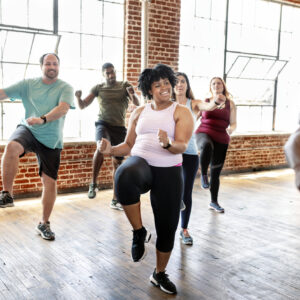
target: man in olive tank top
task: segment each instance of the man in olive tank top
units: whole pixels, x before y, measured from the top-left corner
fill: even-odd
[[[97,183],[97,178],[104,159],[103,155],[98,150],[98,144],[102,138],[108,138],[113,146],[123,142],[126,136],[125,119],[129,101],[132,101],[134,105],[139,105],[139,100],[132,86],[126,81],[116,81],[116,74],[114,66],[110,63],[105,63],[102,67],[102,71],[105,82],[94,86],[91,90],[90,94],[83,100],[81,98],[82,94],[81,90],[76,91],[75,95],[78,101],[79,108],[83,109],[92,103],[95,98],[97,98],[99,105],[98,119],[95,123],[96,129],[96,136],[97,148],[94,154],[93,161],[93,168],[92,181],[89,187],[88,197],[93,199],[96,195]],[[122,163],[123,157],[113,157],[113,177],[118,166]],[[118,203],[114,194],[111,204],[111,208],[122,210],[122,206]]]

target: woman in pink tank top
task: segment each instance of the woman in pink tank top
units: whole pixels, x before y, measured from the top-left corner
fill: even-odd
[[[227,151],[231,133],[236,129],[236,107],[234,103],[231,99],[225,83],[221,77],[213,77],[210,82],[210,88],[211,98],[206,99],[206,102],[210,103],[211,102],[220,103],[220,100],[225,100],[225,103],[219,106],[219,108],[212,111],[205,111],[201,113],[201,123],[196,131],[196,141],[200,154],[201,182],[202,189],[210,189],[211,201],[208,208],[214,210],[220,213],[224,213],[224,209],[218,204],[218,194],[220,182],[219,179],[221,171],[225,161]],[[208,180],[207,171],[210,164],[210,183]]]
[[[174,244],[176,230],[178,225],[183,188],[182,169],[182,153],[186,150],[193,131],[194,124],[192,115],[188,108],[172,101],[172,89],[176,83],[176,78],[172,69],[165,65],[159,64],[152,68],[145,69],[139,76],[139,88],[143,94],[151,102],[135,109],[130,118],[127,135],[124,143],[112,147],[108,140],[102,139],[99,145],[99,151],[115,156],[122,156],[131,155],[117,170],[115,177],[115,190],[118,201],[122,204],[127,217],[133,228],[133,239],[131,253],[133,261],[137,262],[143,259],[145,255],[145,244],[150,240],[151,234],[143,225],[141,216],[140,195],[150,191],[150,198],[153,211],[157,237],[156,244],[156,266],[150,278],[151,283],[165,292],[171,294],[177,293],[176,286],[168,277],[166,269]]]

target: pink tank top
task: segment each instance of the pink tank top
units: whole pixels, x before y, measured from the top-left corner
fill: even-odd
[[[226,100],[224,109],[216,109],[212,111],[203,111],[202,116],[201,123],[195,133],[205,133],[209,135],[213,140],[219,143],[225,144],[229,144],[230,140],[230,136],[228,134],[226,130],[230,123],[230,101]],[[206,99],[206,102],[209,102],[209,99]]]
[[[138,120],[136,128],[136,133],[137,135],[135,143],[131,151],[131,156],[138,156],[143,158],[147,161],[149,165],[159,167],[168,167],[175,166],[182,163],[182,154],[173,154],[166,149],[163,149],[159,143],[157,134],[159,129],[166,131],[171,140],[173,141],[175,136],[175,129],[174,112],[177,105],[174,101],[171,106],[163,110],[157,111],[152,109],[150,103],[146,104],[144,109],[141,113]]]

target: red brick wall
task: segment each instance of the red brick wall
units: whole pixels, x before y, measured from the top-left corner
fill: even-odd
[[[273,134],[271,135],[258,135],[234,136],[229,147],[225,164],[223,171],[233,172],[249,170],[256,170],[284,166],[286,165],[283,149],[283,146],[289,135],[287,134]],[[61,156],[61,164],[57,183],[59,192],[86,190],[91,180],[92,170],[92,160],[95,149],[95,142],[73,142],[66,144]],[[14,191],[15,195],[26,194],[32,195],[41,193],[42,185],[38,173],[38,168],[36,159],[34,154],[28,154],[20,160],[19,170],[14,183]],[[111,188],[112,184],[112,163],[110,158],[106,157],[105,161],[98,178],[101,188]],[[4,146],[0,146],[0,154],[2,158]],[[0,178],[1,182],[2,185],[2,178]]]
[[[180,21],[180,8],[181,0],[152,0],[149,7],[149,32],[148,51],[149,55],[148,60],[148,66],[151,67],[158,63],[163,63],[169,65],[176,70],[178,69],[179,53]],[[142,6],[140,0],[127,0],[125,10],[125,53],[124,70],[125,78],[135,86],[137,85],[138,76],[141,70],[141,10]]]

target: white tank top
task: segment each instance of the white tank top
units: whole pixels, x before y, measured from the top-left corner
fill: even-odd
[[[173,142],[175,135],[175,129],[174,112],[177,105],[174,101],[171,106],[163,110],[158,111],[151,109],[151,103],[146,104],[144,109],[141,113],[138,120],[136,128],[136,133],[137,135],[135,143],[131,151],[131,156],[138,156],[143,158],[147,161],[149,165],[159,167],[168,167],[175,166],[182,163],[182,154],[173,154],[166,149],[163,149],[159,143],[157,134],[159,129],[166,131],[169,137]]]

